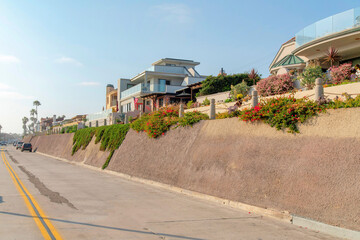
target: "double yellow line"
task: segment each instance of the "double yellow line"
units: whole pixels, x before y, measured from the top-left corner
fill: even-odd
[[[1,155],[4,163],[17,189],[20,193],[24,200],[26,205],[29,210],[31,215],[36,223],[41,232],[45,240],[63,240],[59,234],[48,218],[40,207],[39,205],[23,184],[16,173],[11,166],[7,160],[3,149],[1,149]]]

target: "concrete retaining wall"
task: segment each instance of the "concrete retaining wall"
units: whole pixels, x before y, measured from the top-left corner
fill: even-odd
[[[168,132],[158,139],[150,139],[144,134],[130,130],[123,143],[115,153],[107,169],[142,178],[152,180],[206,194],[261,207],[281,210],[329,224],[355,230],[360,230],[360,209],[359,205],[360,195],[360,109],[340,109],[330,111],[300,126],[300,134],[294,135],[274,129],[263,123],[252,124],[238,121],[236,118],[230,119],[203,121],[190,128],[179,128]],[[102,166],[108,153],[98,152],[99,146],[91,143],[86,150],[81,150],[71,157],[71,148],[72,134],[35,137],[32,141],[41,152],[75,161],[81,161],[94,166]]]

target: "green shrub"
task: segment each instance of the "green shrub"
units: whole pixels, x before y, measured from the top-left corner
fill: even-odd
[[[207,114],[201,113],[197,111],[192,111],[194,112],[186,112],[183,117],[179,119],[178,126],[184,127],[187,126],[191,126],[196,123],[202,120],[206,120],[210,118],[209,117]]]
[[[66,128],[66,133],[72,133],[77,131],[77,125],[74,125]]]
[[[345,100],[339,99],[335,99],[327,104],[327,107],[331,109],[346,108],[360,107],[360,95],[358,95],[354,98],[350,97],[348,94],[344,93],[342,94],[344,99]]]
[[[247,73],[241,73],[243,74],[225,75],[227,76],[221,75],[215,77],[213,76],[208,76],[202,83],[202,87],[199,93],[200,96],[217,93],[219,92],[230,91],[232,85],[234,86],[242,82],[244,80],[250,87],[253,83],[253,82],[249,77]]]
[[[81,129],[76,132],[74,136],[73,141],[72,155],[80,149],[80,148],[85,149],[91,141],[94,135],[96,136],[95,143],[101,142],[100,147],[101,152],[109,149],[110,153],[106,161],[103,166],[103,169],[107,167],[115,150],[119,148],[125,137],[130,127],[130,124],[117,124],[115,125],[105,126],[93,128],[89,128]]]
[[[233,102],[233,99],[229,98],[224,101],[226,103]]]
[[[192,106],[194,103],[192,100],[187,103],[187,107],[188,109],[192,108]]]
[[[210,100],[206,97],[203,102],[202,104],[203,106],[207,106],[210,105]]]
[[[320,66],[307,66],[299,76],[298,78],[301,82],[303,86],[308,87],[306,88],[311,89],[315,86],[315,82],[316,78],[324,78],[325,76]]]
[[[240,94],[242,94],[243,97],[246,97],[248,94],[250,88],[245,81],[242,81],[242,82],[234,86],[231,86],[230,97],[231,95],[232,99],[237,99],[237,96]]]

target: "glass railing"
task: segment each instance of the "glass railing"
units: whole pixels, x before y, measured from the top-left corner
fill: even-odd
[[[299,47],[309,42],[319,38],[349,29],[356,27],[360,27],[360,7],[359,7],[329,17],[316,22],[306,27],[300,31],[296,35],[296,47]]]
[[[186,74],[186,70],[185,67],[181,66],[171,66],[155,65],[156,66],[152,66],[146,70],[149,71],[158,72],[169,73],[182,74]]]
[[[120,98],[122,99],[134,94],[139,93],[141,92],[143,84],[138,84],[120,93],[121,94]]]
[[[88,121],[92,121],[100,119],[104,119],[107,118],[110,113],[112,113],[112,109],[108,109],[106,110],[101,112],[90,114],[88,114],[86,118],[87,118]]]
[[[182,86],[166,85],[165,83],[157,84],[147,84],[141,83],[139,84],[134,86],[122,92],[121,93],[121,99],[123,99],[132,95],[147,93],[175,93],[177,89],[185,88]]]

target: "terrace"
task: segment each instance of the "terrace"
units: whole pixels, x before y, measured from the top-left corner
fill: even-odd
[[[319,39],[331,35],[355,28],[360,27],[360,6],[359,8],[355,8],[323,19],[316,22],[306,27],[300,31],[296,35],[296,48],[298,48],[317,39]]]

